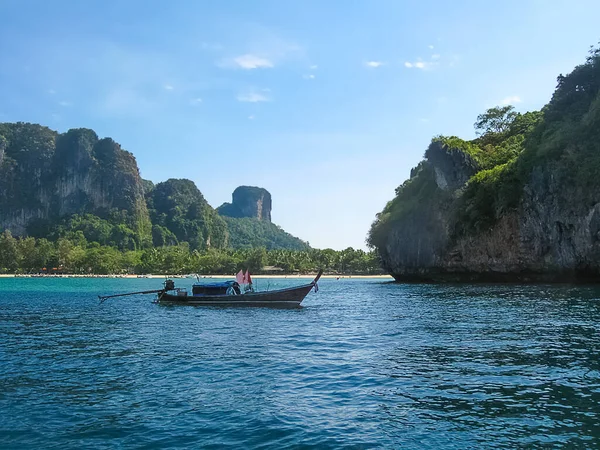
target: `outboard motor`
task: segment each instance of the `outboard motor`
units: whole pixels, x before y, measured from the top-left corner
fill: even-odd
[[[166,291],[173,290],[175,289],[175,284],[173,280],[167,279],[164,283],[164,287]]]

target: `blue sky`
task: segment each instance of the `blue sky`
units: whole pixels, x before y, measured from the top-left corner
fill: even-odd
[[[566,73],[584,60],[589,46],[600,41],[600,1],[529,0],[494,2],[480,1],[321,0],[291,1],[52,1],[4,0],[0,1],[0,121],[23,121],[40,123],[62,132],[75,127],[93,128],[101,137],[110,136],[135,155],[143,177],[157,182],[172,178],[191,178],[214,208],[228,200],[237,185],[257,185],[273,193],[273,221],[318,248],[365,248],[364,238],[375,216],[421,158],[432,136],[442,134],[474,137],[473,124],[477,115],[490,107],[511,102],[519,111],[538,109],[550,99],[558,73]]]

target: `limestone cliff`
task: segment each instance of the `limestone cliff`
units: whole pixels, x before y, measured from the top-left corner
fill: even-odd
[[[150,237],[150,223],[145,201],[142,183],[134,156],[126,151],[110,138],[98,139],[96,133],[88,129],[74,129],[62,135],[39,125],[22,123],[10,124],[0,124],[0,230],[8,229],[15,235],[27,235],[28,226],[34,221],[54,221],[74,213],[91,213],[103,217],[116,212],[123,212],[129,225],[140,237],[141,241]]]
[[[469,143],[456,138],[435,138],[426,153],[425,159],[397,191],[397,195],[378,216],[370,232],[369,243],[378,249],[383,267],[399,281],[600,281],[600,125],[600,53],[595,49],[584,65],[579,66],[568,76],[560,76],[557,89],[550,103],[536,116],[519,115],[501,131],[490,132]]]
[[[225,203],[216,209],[220,215],[237,218],[254,218],[269,222],[271,221],[271,207],[272,209],[271,195],[266,189],[257,187],[245,186],[240,186],[234,190],[232,197],[232,203]]]

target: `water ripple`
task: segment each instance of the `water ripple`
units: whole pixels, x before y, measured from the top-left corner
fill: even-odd
[[[178,308],[156,306],[147,297],[113,300],[99,305],[95,296],[104,292],[152,289],[154,280],[0,279],[0,447],[5,448],[229,448],[373,448],[590,447],[600,446],[600,290],[594,287],[495,285],[446,286],[402,285],[362,280],[323,280],[318,295],[310,294],[302,309]],[[290,280],[271,280],[271,289],[290,285]]]

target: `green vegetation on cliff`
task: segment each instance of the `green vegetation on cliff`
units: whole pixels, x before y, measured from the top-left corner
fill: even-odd
[[[191,180],[181,179],[170,179],[164,182],[156,184],[147,195],[148,206],[153,226],[152,233],[154,246],[174,245],[180,242],[187,242],[192,249],[223,248],[227,246],[228,233],[226,223],[206,201],[196,186]]]
[[[600,172],[600,48],[592,48],[584,64],[578,66],[568,75],[558,77],[557,87],[550,101],[541,111],[518,113],[510,106],[491,108],[478,117],[475,126],[478,137],[470,142],[456,137],[435,137],[425,153],[425,158],[411,174],[411,178],[396,190],[396,196],[377,216],[369,232],[368,244],[378,249],[386,266],[394,265],[394,272],[405,270],[413,263],[415,273],[426,267],[417,261],[426,252],[431,253],[431,265],[440,268],[441,258],[453,258],[434,245],[427,249],[421,248],[414,258],[404,258],[402,252],[407,252],[411,246],[396,236],[400,230],[407,235],[410,222],[414,226],[415,216],[439,215],[437,234],[447,234],[440,242],[446,250],[459,239],[477,236],[492,229],[502,217],[521,208],[525,192],[534,184],[536,191],[549,195],[556,211],[566,210],[577,203],[592,209],[600,199]],[[568,197],[555,189],[550,193],[544,183],[563,187],[571,192]],[[421,239],[430,239],[427,234],[419,234]]]
[[[592,49],[585,64],[578,66],[567,76],[559,75],[556,90],[551,100],[541,111],[515,115],[503,132],[488,132],[478,139],[497,154],[506,155],[505,160],[499,159],[496,165],[489,165],[468,182],[458,208],[457,231],[464,234],[475,233],[489,229],[505,213],[518,207],[525,186],[536,168],[552,165],[554,176],[581,193],[579,200],[597,201],[600,187],[600,98],[600,49]]]
[[[229,231],[229,246],[233,248],[247,248],[264,247],[269,250],[273,249],[306,250],[309,248],[309,244],[286,232],[280,227],[270,222],[260,220],[253,218],[240,218],[224,217]]]
[[[30,227],[38,231],[44,229],[49,233],[60,234],[56,227],[68,228],[68,217],[77,214],[84,216],[93,215],[115,226],[122,225],[133,233],[133,243],[122,243],[121,247],[144,246],[149,244],[151,227],[135,158],[111,139],[99,139],[91,129],[72,129],[62,135],[39,125],[24,123],[0,124],[0,229],[9,229],[20,235],[28,233]]]
[[[396,197],[387,203],[382,212],[377,214],[377,218],[370,231],[368,238],[368,242],[370,246],[382,249],[385,247],[385,243],[389,235],[402,219],[412,216],[415,217],[425,208],[429,209],[433,204],[440,204],[447,199],[447,195],[437,185],[435,181],[435,174],[433,169],[430,164],[421,163],[416,168],[411,171],[411,178],[396,189]]]

